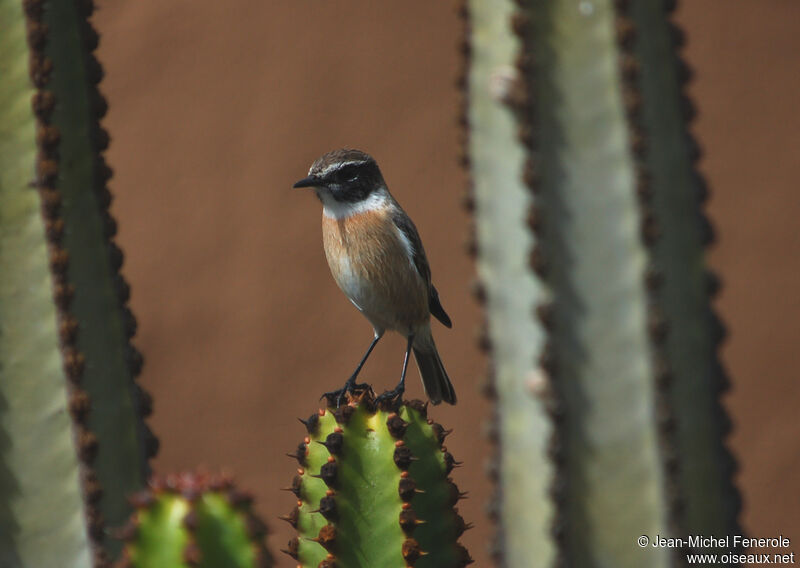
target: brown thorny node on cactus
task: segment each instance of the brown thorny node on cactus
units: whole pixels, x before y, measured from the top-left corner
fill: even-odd
[[[61,245],[65,222],[61,217],[61,196],[58,185],[60,131],[50,120],[57,101],[55,94],[47,88],[54,63],[45,53],[48,35],[47,25],[43,21],[46,0],[22,0],[27,26],[27,39],[31,50],[30,65],[30,78],[36,90],[32,100],[32,107],[37,119],[36,141],[39,151],[36,158],[36,177],[31,183],[39,192],[47,237],[55,303],[58,309],[58,329],[65,373],[69,379],[69,409],[73,419],[75,439],[81,464],[81,483],[85,499],[88,531],[92,540],[96,566],[108,565],[110,561],[101,546],[104,536],[104,521],[97,506],[102,497],[102,489],[92,466],[97,450],[97,437],[86,427],[91,404],[88,394],[79,386],[86,358],[75,347],[80,324],[69,310],[74,289],[68,277],[69,252]],[[81,0],[75,3],[80,12],[80,33],[85,52],[92,127],[91,137],[94,151],[93,188],[104,218],[104,235],[107,240],[110,263],[113,270],[118,301],[126,321],[126,334],[129,340],[135,335],[136,322],[127,305],[130,287],[119,272],[123,261],[122,251],[115,245],[116,224],[108,210],[112,198],[106,186],[112,174],[101,153],[108,147],[109,136],[99,123],[107,111],[107,104],[97,87],[103,76],[102,68],[93,53],[98,44],[98,35],[88,20],[95,7],[91,0]],[[128,341],[127,348],[128,363],[133,379],[141,372],[142,356]],[[151,396],[134,383],[140,412],[143,417],[150,415],[152,408]],[[157,452],[158,441],[146,427],[146,452],[150,458]]]
[[[118,532],[117,537],[129,543],[135,543],[141,522],[136,512],[149,509],[161,495],[175,495],[181,497],[191,504],[196,504],[205,494],[214,493],[223,496],[230,507],[239,513],[243,519],[247,533],[255,552],[254,568],[268,568],[272,563],[264,541],[265,537],[268,532],[266,525],[253,511],[253,497],[251,493],[238,489],[231,475],[227,473],[216,474],[203,471],[198,471],[151,477],[149,487],[133,495],[129,499],[135,511],[126,525]],[[190,537],[183,552],[184,561],[191,566],[201,565],[203,553],[195,540],[195,533],[198,527],[197,513],[190,507],[182,520],[182,525],[189,533]],[[126,548],[117,568],[125,568],[133,564]]]
[[[290,486],[283,489],[294,494],[298,501],[289,514],[280,517],[300,533],[300,517],[309,513],[320,513],[325,521],[314,538],[301,537],[320,544],[327,553],[318,565],[322,568],[342,567],[341,562],[337,562],[337,523],[342,514],[337,499],[340,460],[347,459],[343,451],[348,424],[358,411],[364,410],[371,418],[382,412],[386,417],[384,423],[388,433],[394,441],[392,461],[399,476],[396,493],[400,498],[399,510],[396,521],[404,536],[400,552],[406,565],[411,566],[428,554],[414,537],[414,531],[429,521],[419,519],[414,507],[414,498],[423,491],[418,488],[418,482],[410,474],[409,469],[418,459],[404,441],[410,423],[402,419],[399,414],[403,408],[415,411],[431,430],[442,459],[444,479],[440,480],[448,487],[447,507],[452,517],[454,536],[452,544],[455,560],[453,566],[462,567],[473,562],[467,550],[455,541],[473,525],[465,522],[454,505],[466,496],[453,482],[449,475],[454,468],[460,465],[449,452],[444,444],[446,437],[452,432],[427,417],[428,402],[418,400],[402,401],[396,399],[377,402],[370,388],[347,393],[347,404],[337,407],[331,405],[314,413],[307,419],[299,419],[306,428],[308,434],[289,457],[297,460],[299,466]],[[309,449],[313,442],[312,437],[319,435],[323,421],[331,417],[335,422],[335,427],[324,439],[315,441],[327,450],[328,456],[318,475],[310,476],[322,480],[327,488],[316,509],[306,512],[300,510],[306,504],[317,505],[308,499],[303,480],[309,466]],[[294,537],[282,551],[300,562],[301,536]]]

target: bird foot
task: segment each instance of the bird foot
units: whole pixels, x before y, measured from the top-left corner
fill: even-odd
[[[345,384],[343,388],[324,393],[321,398],[326,398],[327,400],[328,406],[339,408],[342,402],[346,397],[347,394],[357,391],[366,391],[372,388],[367,383],[355,383],[355,377],[351,377]]]
[[[377,405],[394,407],[395,406],[402,402],[402,398],[404,393],[404,386],[402,383],[392,390],[384,392],[374,400]]]

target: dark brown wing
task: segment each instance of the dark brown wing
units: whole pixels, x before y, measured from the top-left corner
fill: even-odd
[[[435,316],[440,322],[448,328],[452,328],[452,321],[441,305],[436,288],[431,284],[430,291],[431,289],[430,298],[430,308],[431,314]]]
[[[448,328],[452,328],[452,322],[440,303],[439,296],[437,291],[431,282],[431,273],[421,240],[414,224],[397,204],[397,208],[392,215],[392,219],[395,224],[410,242],[413,253],[413,263],[419,273],[428,286],[429,292],[429,308],[432,315]]]

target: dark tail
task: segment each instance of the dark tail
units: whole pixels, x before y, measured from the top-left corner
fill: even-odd
[[[434,343],[432,337],[428,336],[415,341],[413,350],[421,376],[425,392],[432,404],[437,405],[443,401],[454,405],[457,399],[454,389],[445,370]]]

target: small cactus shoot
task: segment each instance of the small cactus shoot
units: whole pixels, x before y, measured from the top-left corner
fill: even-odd
[[[150,488],[134,496],[132,502],[136,509],[128,525],[122,532],[125,543],[120,566],[131,568],[213,568],[217,567],[236,568],[268,568],[272,563],[264,545],[265,525],[252,513],[252,497],[236,489],[229,477],[187,473],[150,481]]]

